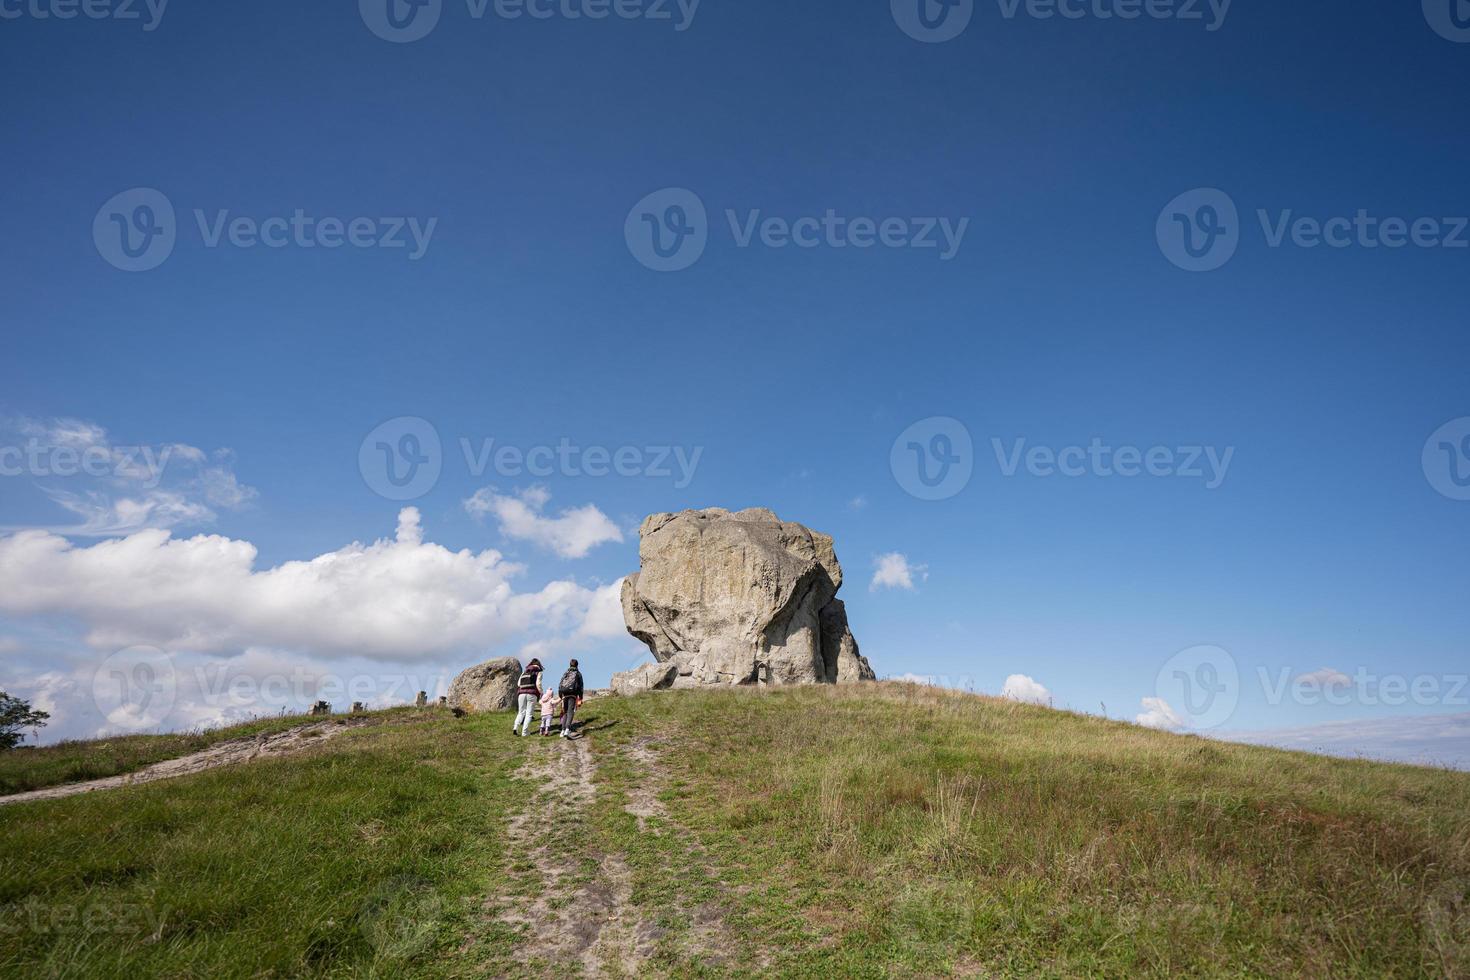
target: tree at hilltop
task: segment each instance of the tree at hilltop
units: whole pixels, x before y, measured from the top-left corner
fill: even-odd
[[[11,695],[4,691],[0,691],[0,750],[9,750],[14,748],[25,738],[21,730],[42,728],[50,718],[48,712],[33,710],[29,702]]]

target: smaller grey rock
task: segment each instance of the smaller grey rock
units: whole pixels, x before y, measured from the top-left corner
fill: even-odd
[[[648,663],[629,671],[613,674],[611,688],[616,695],[629,696],[646,691],[671,688],[679,674],[678,666],[670,661],[666,663]]]
[[[523,668],[516,658],[505,657],[490,660],[462,671],[450,685],[447,700],[450,706],[476,712],[493,712],[514,708],[517,683]]]

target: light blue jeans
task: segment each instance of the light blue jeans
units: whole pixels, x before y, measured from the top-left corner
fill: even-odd
[[[523,735],[528,735],[532,724],[533,707],[537,702],[537,698],[534,694],[522,693],[518,695],[518,712],[513,729]]]

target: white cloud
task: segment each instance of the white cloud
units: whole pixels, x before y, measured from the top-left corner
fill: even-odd
[[[326,657],[353,656],[412,662],[448,652],[476,651],[533,627],[573,630],[583,627],[598,592],[569,581],[553,581],[537,592],[516,593],[510,582],[524,568],[504,561],[499,551],[454,551],[424,541],[416,508],[402,509],[395,537],[365,545],[356,542],[306,561],[291,561],[265,570],[255,570],[256,548],[248,542],[210,534],[175,540],[168,531],[152,529],[82,548],[46,531],[27,531],[0,538],[0,613],[13,616],[64,615],[85,624],[87,644],[97,650],[144,644],[170,651],[234,653],[249,647],[284,649]],[[605,611],[596,628],[605,629]]]
[[[6,428],[13,429],[29,439],[34,439],[44,445],[63,446],[79,450],[92,446],[105,444],[107,435],[106,430],[96,424],[73,418],[55,418],[43,420],[30,417],[20,417],[6,420]]]
[[[216,453],[214,465],[202,467],[200,474],[200,482],[205,498],[212,504],[237,511],[247,505],[259,495],[254,488],[240,484],[233,470],[233,453],[222,449]]]
[[[114,446],[103,426],[73,418],[38,419],[23,417],[0,419],[0,431],[21,438],[0,450],[6,454],[7,472],[28,474],[51,501],[78,517],[78,523],[36,528],[70,536],[99,537],[126,535],[143,529],[206,525],[217,519],[215,507],[238,511],[257,497],[257,490],[239,483],[233,471],[233,454],[223,449],[212,454],[185,444]],[[0,526],[0,532],[23,529]]]
[[[1147,727],[1165,730],[1178,730],[1187,727],[1186,721],[1164,699],[1155,697],[1143,697],[1141,704],[1144,711],[1135,717],[1136,724]]]
[[[1007,677],[1002,689],[1002,697],[1022,702],[1040,705],[1049,705],[1052,700],[1052,694],[1046,687],[1029,676],[1021,674],[1012,674]]]
[[[625,581],[621,578],[609,585],[594,590],[585,618],[577,631],[577,636],[592,639],[600,639],[627,636],[621,601],[622,586]]]
[[[529,487],[513,497],[499,494],[493,488],[485,487],[463,502],[466,511],[475,516],[493,515],[502,534],[511,539],[528,541],[552,551],[563,558],[582,558],[598,544],[623,541],[622,531],[593,504],[563,510],[554,518],[543,516],[542,512],[551,495],[544,487]]]
[[[885,588],[913,591],[915,577],[922,581],[927,580],[927,565],[911,564],[903,553],[893,552],[877,556],[874,560],[875,571],[869,586],[870,593]]]
[[[1351,687],[1352,679],[1339,671],[1327,666],[1313,672],[1301,675],[1296,678],[1297,683],[1322,689],[1341,687]]]
[[[848,508],[853,511],[863,511],[868,505],[868,498],[864,495],[858,495],[850,500],[848,504]]]

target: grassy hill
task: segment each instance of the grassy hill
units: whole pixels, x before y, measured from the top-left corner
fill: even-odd
[[[675,975],[1328,976],[1468,976],[1470,963],[1470,775],[1221,744],[1061,712],[891,683],[857,688],[687,692],[588,701],[582,740],[511,738],[508,714],[455,719],[437,709],[395,712],[302,753],[151,784],[0,808],[0,976],[276,976]],[[89,750],[108,775],[159,757],[143,740],[123,758],[102,746],[11,753],[0,770],[7,786],[27,788],[86,772]]]

